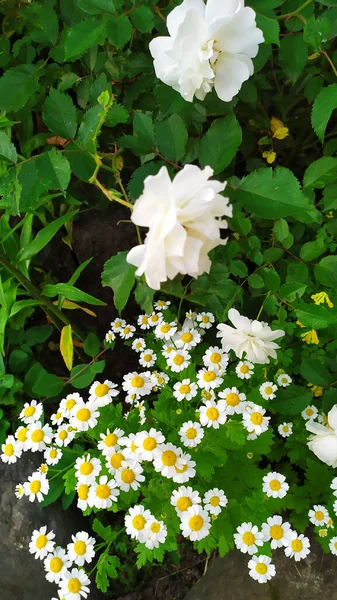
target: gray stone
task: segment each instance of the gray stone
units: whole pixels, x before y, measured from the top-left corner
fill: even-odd
[[[325,555],[316,540],[312,540],[312,551],[308,558],[298,563],[286,557],[281,549],[273,552],[273,561],[276,567],[276,575],[268,584],[259,584],[250,578],[248,573],[247,564],[249,558],[238,551],[231,552],[223,559],[217,558],[204,576],[190,591],[184,600],[314,600],[318,598],[329,600],[337,600],[337,557],[330,555]]]
[[[45,525],[56,534],[56,543],[64,548],[71,539],[71,534],[81,530],[88,530],[89,521],[84,519],[79,511],[75,507],[64,512],[58,502],[43,509],[37,502],[31,503],[25,497],[19,500],[14,496],[15,484],[24,482],[41,462],[40,457],[31,456],[24,454],[16,464],[7,466],[1,463],[0,470],[0,598],[4,600],[49,600],[57,595],[57,586],[46,581],[43,561],[35,559],[29,552],[28,546],[33,530]],[[102,600],[103,596],[96,591],[93,582],[90,600]]]

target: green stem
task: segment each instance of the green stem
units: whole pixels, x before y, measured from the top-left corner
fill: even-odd
[[[326,51],[323,49],[321,49],[321,52],[325,57],[328,61],[336,77],[337,77],[337,70],[333,62]]]
[[[278,19],[276,20],[281,20],[285,18],[294,16],[300,14],[305,8],[311,4],[314,0],[306,0],[306,2],[305,2],[294,11],[290,12],[291,13],[282,14],[276,17]]]

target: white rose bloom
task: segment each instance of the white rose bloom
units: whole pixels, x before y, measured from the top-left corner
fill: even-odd
[[[248,80],[254,71],[252,59],[258,54],[258,45],[264,41],[263,33],[256,26],[254,9],[244,6],[244,0],[208,0],[206,6],[202,0],[186,0],[176,8],[167,16],[167,25],[169,36],[157,38],[151,41],[149,48],[153,58],[156,75],[159,79],[179,92],[185,100],[192,102],[194,95],[201,100],[214,88],[221,101],[229,102],[239,91],[244,81]]]
[[[235,327],[235,328],[225,324],[221,324],[217,326],[218,332],[216,336],[222,338],[222,345],[225,352],[233,350],[238,358],[242,358],[244,354],[247,360],[253,363],[264,364],[269,363],[269,355],[274,359],[278,358],[275,350],[279,348],[279,345],[272,341],[285,335],[284,330],[272,330],[266,323],[250,319],[241,315],[236,309],[230,309],[228,313],[228,317]]]
[[[335,405],[328,414],[328,419],[329,427],[309,420],[306,424],[306,429],[315,435],[310,436],[308,444],[309,449],[316,455],[319,460],[334,468],[337,468],[337,405]]]
[[[218,194],[226,188],[226,182],[208,181],[214,172],[209,166],[202,169],[194,165],[186,165],[171,181],[166,167],[162,167],[157,175],[147,177],[144,181],[144,191],[135,203],[131,218],[136,225],[150,228],[143,244],[135,247],[128,253],[127,261],[137,267],[136,275],[145,274],[148,285],[154,289],[159,289],[161,283],[173,278],[179,273],[197,277],[205,272],[209,272],[211,264],[208,254],[214,247],[226,242],[220,239],[220,228],[227,228],[227,222],[217,217],[232,216],[232,207],[228,204],[228,199]]]

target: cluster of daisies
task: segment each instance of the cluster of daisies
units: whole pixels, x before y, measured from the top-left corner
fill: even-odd
[[[56,545],[54,540],[55,536],[53,531],[47,531],[47,526],[44,526],[39,529],[33,531],[29,545],[29,551],[35,558],[43,561],[46,574],[46,578],[49,582],[57,584],[59,588],[58,595],[63,600],[81,600],[88,597],[90,581],[86,573],[84,568],[87,563],[91,563],[95,555],[95,539],[86,532],[81,531],[71,537],[71,542],[67,544],[66,549]],[[54,598],[51,600],[58,600]]]

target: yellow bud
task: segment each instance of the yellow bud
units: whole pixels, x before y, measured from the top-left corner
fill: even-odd
[[[289,135],[289,129],[285,127],[281,127],[274,133],[273,137],[279,140],[283,140],[285,138]]]
[[[121,171],[123,169],[124,163],[123,157],[120,155],[118,155],[115,159],[114,164],[115,162],[115,167],[117,171]]]
[[[283,122],[275,117],[272,117],[270,121],[270,128],[273,134],[274,133],[277,132],[276,131],[284,126]]]
[[[275,160],[277,155],[276,154],[274,151],[268,150],[270,151],[264,151],[262,155],[264,159],[265,158],[267,160],[268,164],[272,164]]]
[[[318,52],[316,52],[308,56],[308,60],[314,60],[319,57],[320,57],[320,53]]]
[[[182,415],[182,409],[177,409],[176,412],[176,414],[180,415],[181,413]]]

